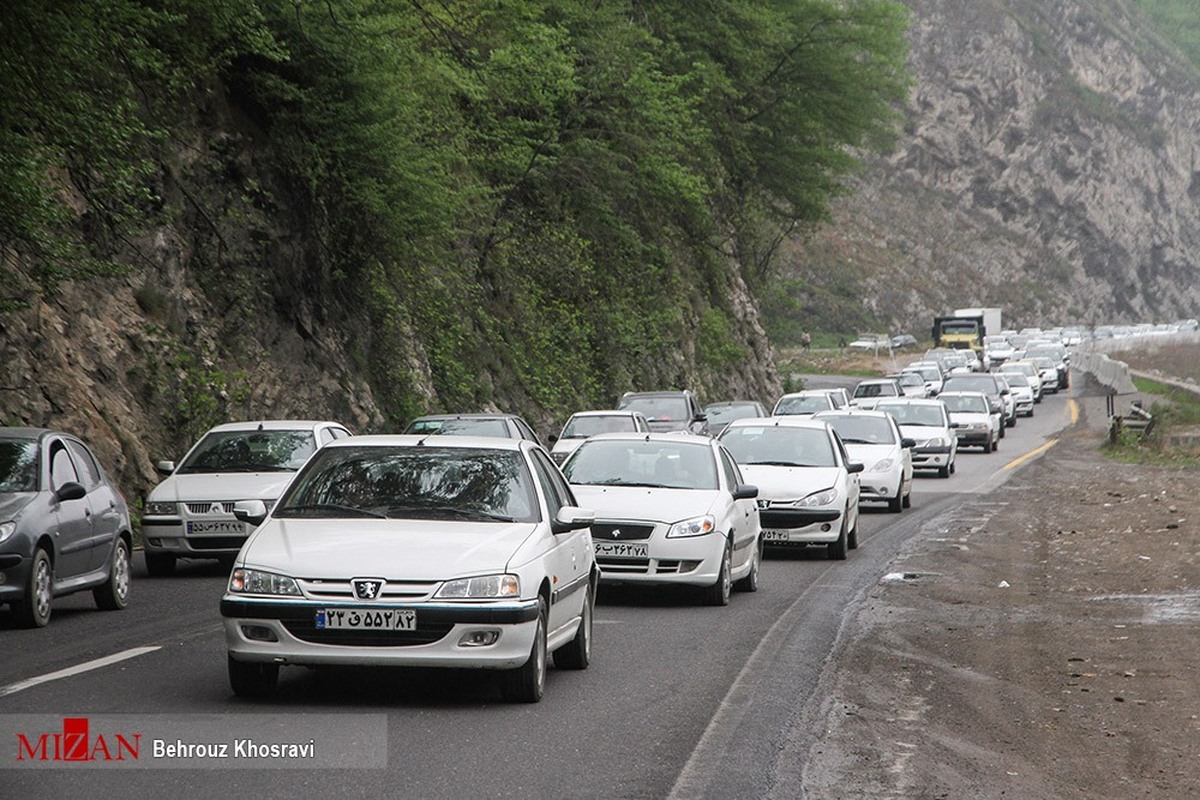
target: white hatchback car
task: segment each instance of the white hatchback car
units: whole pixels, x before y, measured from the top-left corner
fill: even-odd
[[[575,413],[568,419],[557,438],[552,438],[551,458],[559,465],[585,440],[591,436],[601,433],[620,432],[649,432],[648,421],[641,412],[630,410],[596,410]]]
[[[864,464],[865,468],[860,477],[860,501],[884,501],[893,513],[910,506],[913,474],[911,449],[916,442],[903,436],[895,419],[884,411],[848,409],[839,411],[823,412],[813,418],[826,422],[837,432],[849,455],[853,460]]]
[[[241,550],[222,600],[230,684],[237,695],[261,695],[275,688],[280,665],[393,665],[501,670],[505,698],[534,703],[543,695],[549,653],[559,668],[584,669],[590,661],[593,607],[598,576],[588,531],[594,514],[577,506],[569,487],[542,447],[526,440],[447,436],[363,436],[339,441],[320,450],[296,476],[269,514],[262,501],[238,503],[238,517],[259,526]]]
[[[169,460],[156,463],[159,472],[168,476],[147,495],[142,522],[145,561],[150,576],[171,575],[179,558],[233,558],[252,530],[234,516],[234,504],[241,500],[262,500],[269,509],[296,472],[314,452],[328,443],[351,436],[351,431],[339,423],[322,421],[277,420],[230,423],[213,427],[190,449],[178,465]]]
[[[852,462],[840,440],[827,423],[807,417],[781,416],[760,420],[744,420],[730,425],[718,438],[734,457],[746,478],[759,487],[758,504],[765,546],[824,546],[830,560],[846,559],[847,550],[857,547],[860,463]]]
[[[961,447],[972,446],[981,446],[985,452],[992,452],[998,449],[1002,421],[999,412],[992,408],[989,398],[981,392],[963,392],[945,392],[937,398],[944,403]]]
[[[745,483],[736,463],[724,447],[711,438],[687,434],[603,434],[587,439],[563,465],[563,472],[582,504],[595,510],[596,520],[591,529],[601,582],[639,584],[679,584],[701,587],[706,605],[727,605],[732,587],[751,592],[757,590],[761,558],[760,522],[756,505],[757,487]]]
[[[902,435],[914,442],[911,452],[913,470],[936,470],[939,477],[944,478],[955,472],[958,440],[944,403],[937,399],[903,398],[879,403],[875,410],[887,412],[897,421]]]

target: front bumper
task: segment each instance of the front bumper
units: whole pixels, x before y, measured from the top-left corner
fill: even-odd
[[[726,536],[718,531],[699,536],[667,539],[663,532],[657,530],[645,541],[646,557],[596,553],[596,562],[600,570],[601,583],[616,584],[676,584],[706,587],[715,583],[719,577],[721,564],[727,544]],[[595,539],[596,543],[613,544],[610,539]]]
[[[309,665],[379,665],[507,669],[520,666],[528,659],[537,629],[538,603],[536,599],[498,603],[427,603],[406,605],[354,602],[332,602],[232,596],[227,594],[221,601],[228,653],[237,661]],[[345,608],[362,612],[412,608],[416,613],[416,630],[410,631],[353,630],[322,630],[316,627],[317,610]],[[496,633],[496,642],[481,647],[462,644],[480,631]]]
[[[824,509],[770,509],[760,510],[760,519],[764,546],[804,546],[810,544],[825,544],[836,541],[839,537],[843,522],[844,512],[839,508],[826,508]]]
[[[179,557],[210,558],[237,554],[251,532],[248,527],[231,516],[227,519],[201,521],[206,525],[221,526],[219,532],[198,534],[190,533],[187,521],[178,517],[142,517],[143,548],[149,553],[170,553]]]
[[[950,445],[941,447],[923,448],[913,448],[911,452],[913,469],[921,469],[938,468],[949,465],[952,453]]]

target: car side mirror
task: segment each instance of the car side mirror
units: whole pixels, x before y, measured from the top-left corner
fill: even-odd
[[[865,464],[858,462],[848,462],[846,466],[847,472],[851,474],[860,473],[865,470]]]
[[[910,449],[916,447],[916,440],[909,438],[901,438],[901,444],[902,448]]]
[[[158,473],[165,476],[168,476],[174,472],[176,467],[175,462],[171,460],[161,460],[155,463],[155,468]]]
[[[85,497],[87,492],[84,486],[77,482],[70,481],[65,483],[56,490],[55,495],[60,502],[65,501],[81,499]]]
[[[559,534],[590,527],[595,521],[595,512],[591,510],[572,506],[561,506],[551,524],[551,529],[554,534]]]
[[[759,493],[759,488],[754,485],[744,484],[739,486],[734,490],[733,495],[734,500],[752,499],[757,497]]]
[[[267,509],[265,503],[261,500],[247,500],[245,501],[239,501],[234,504],[233,512],[236,519],[244,523],[252,525],[256,527],[262,524],[267,515]]]
[[[706,422],[708,419],[708,415],[702,412],[694,415],[693,422]]]

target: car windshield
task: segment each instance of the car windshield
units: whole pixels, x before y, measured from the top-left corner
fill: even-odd
[[[1021,387],[1029,387],[1030,385],[1028,378],[1020,372],[1006,371],[1002,373],[1005,381],[1012,387],[1016,386]]]
[[[704,409],[710,424],[725,424],[737,419],[761,417],[760,409],[753,403],[746,403],[734,403],[708,406]]]
[[[892,426],[886,417],[845,415],[822,417],[839,435],[845,444],[895,444],[896,440]]]
[[[509,438],[509,432],[504,420],[499,418],[418,418],[410,423],[404,432],[408,434],[426,434],[474,436]]]
[[[659,440],[602,440],[592,439],[582,444],[562,468],[569,482],[579,485],[601,485],[704,490],[714,490],[719,487],[714,452],[707,444],[670,443]]]
[[[0,493],[35,492],[38,487],[38,447],[36,441],[21,439],[0,440]]]
[[[639,411],[650,421],[688,421],[690,417],[688,404],[685,397],[678,395],[649,396],[645,395],[637,395],[622,398],[619,404],[619,408]]]
[[[564,426],[560,439],[583,439],[601,433],[627,432],[636,430],[634,418],[627,414],[615,414],[611,415],[593,415],[572,417]]]
[[[941,399],[948,411],[952,413],[957,412],[988,413],[989,407],[986,398],[978,395],[954,396],[942,395]]]
[[[836,465],[832,442],[827,432],[820,428],[804,428],[785,425],[756,425],[730,427],[721,435],[720,440],[739,464],[806,467],[831,467]]]
[[[452,520],[475,522],[532,522],[540,520],[532,479],[522,457],[516,451],[434,446],[349,446],[324,448],[291,485],[272,514],[278,518],[318,517]]]
[[[944,391],[975,391],[995,395],[999,393],[999,389],[996,384],[996,379],[989,375],[981,375],[977,376],[954,376],[945,381]]]
[[[774,410],[775,415],[813,414],[819,411],[832,409],[834,406],[832,398],[826,394],[791,397],[785,396],[778,401]]]
[[[936,427],[945,427],[946,423],[943,410],[936,405],[886,404],[880,404],[877,409],[885,412],[892,416],[899,424],[904,425]]]
[[[290,430],[215,431],[206,434],[185,459],[177,471],[182,474],[229,472],[282,472],[298,470],[316,449],[314,436],[311,430]]]

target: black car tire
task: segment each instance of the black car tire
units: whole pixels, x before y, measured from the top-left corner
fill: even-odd
[[[557,668],[576,670],[586,669],[590,662],[594,608],[594,600],[592,586],[590,582],[585,589],[585,594],[579,627],[573,639],[554,652],[554,663]]]
[[[827,544],[827,556],[828,560],[843,560],[847,559],[848,539],[847,524],[846,519],[848,515],[844,515],[838,538],[835,542]]]
[[[910,492],[903,496],[902,504],[903,508],[911,508],[911,489]]]
[[[279,664],[256,662],[243,662],[235,660],[231,655],[227,655],[228,672],[230,685],[235,695],[250,698],[261,697],[271,694],[277,686],[279,671]]]
[[[898,489],[897,497],[889,498],[887,502],[888,511],[892,513],[900,513],[904,505],[902,496],[901,495],[902,487]]]
[[[130,589],[131,565],[129,546],[123,538],[118,537],[114,545],[109,565],[109,575],[104,583],[93,589],[93,597],[97,607],[103,610],[121,610],[127,607]]]
[[[712,606],[724,606],[729,605],[732,588],[730,545],[727,545],[723,554],[718,577],[715,583],[703,590],[702,600],[705,605]]]
[[[949,478],[951,471],[950,465],[946,465],[938,468],[937,474],[939,478]]]
[[[36,628],[45,627],[50,619],[53,593],[53,569],[48,553],[40,547],[35,550],[30,571],[22,600],[13,604],[12,608],[19,626],[26,628]]]
[[[755,551],[752,556],[752,560],[750,572],[744,577],[735,582],[733,588],[739,591],[749,593],[756,592],[758,587],[760,568],[763,551],[763,544],[760,536],[755,541],[754,545]]]
[[[546,641],[547,607],[544,599],[539,598],[539,606],[535,636],[528,659],[524,664],[503,674],[501,688],[504,698],[512,702],[535,703],[541,701],[545,687],[548,655]]]
[[[174,573],[176,564],[176,555],[169,553],[145,552],[145,560],[148,574],[153,577],[169,577]]]
[[[854,550],[858,548],[858,520],[856,519],[854,526],[850,529],[847,535],[847,543],[848,549]],[[850,511],[847,510],[847,516]]]

